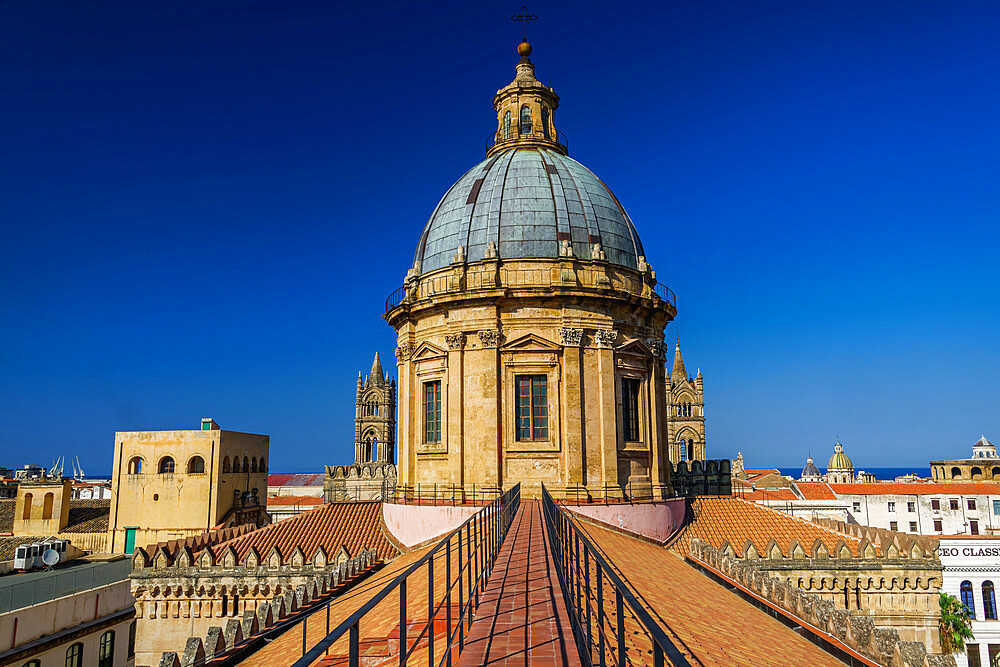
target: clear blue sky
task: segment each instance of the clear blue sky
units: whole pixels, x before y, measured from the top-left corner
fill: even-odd
[[[378,349],[391,370],[395,335],[381,318],[385,296],[400,285],[426,217],[448,186],[483,155],[484,140],[495,126],[490,97],[513,77],[517,3],[145,2],[20,2],[0,3],[0,203],[0,466],[78,454],[89,472],[109,472],[115,430],[191,428],[210,415],[226,428],[271,434],[272,471],[313,471],[352,459],[354,380]],[[556,124],[570,137],[571,155],[593,169],[613,189],[633,217],[658,277],[678,294],[679,315],[667,335],[681,335],[688,367],[705,373],[710,457],[744,455],[748,466],[801,464],[810,450],[822,463],[838,434],[857,466],[923,465],[932,457],[965,455],[980,432],[1000,441],[1000,283],[998,279],[1000,6],[993,2],[659,2],[640,5],[576,2],[531,4],[539,19],[529,30],[538,77],[562,95]]]

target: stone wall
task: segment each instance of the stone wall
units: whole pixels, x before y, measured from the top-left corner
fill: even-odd
[[[732,489],[731,460],[726,459],[719,460],[697,460],[688,462],[682,461],[671,463],[671,479],[674,495],[678,497],[692,497],[702,495],[731,495]]]
[[[391,463],[369,463],[344,466],[326,466],[326,473],[323,486],[323,497],[325,503],[354,501],[385,500],[392,497],[396,488],[396,466]]]
[[[284,584],[264,583],[261,594],[234,614],[203,615],[200,623],[191,623],[193,631],[188,633],[173,631],[168,638],[158,635],[154,638],[157,645],[171,644],[167,650],[151,648],[148,641],[141,650],[137,639],[136,664],[159,665],[163,667],[188,667],[201,664],[243,647],[254,637],[284,623],[286,619],[320,597],[326,596],[345,586],[350,586],[358,576],[380,563],[374,550],[367,550],[350,559],[324,568],[302,568],[297,578],[287,578]],[[230,581],[260,574],[245,572],[229,572]],[[152,627],[152,632],[162,633],[163,627]],[[179,628],[188,625],[174,623]],[[209,602],[209,613],[213,605]]]
[[[956,665],[954,657],[929,654],[924,644],[916,641],[905,641],[895,629],[888,627],[877,627],[872,618],[863,612],[852,612],[837,608],[831,601],[823,599],[761,569],[757,564],[730,556],[699,540],[692,540],[688,556],[697,562],[706,564],[747,589],[818,629],[831,635],[852,649],[887,667],[942,667]]]

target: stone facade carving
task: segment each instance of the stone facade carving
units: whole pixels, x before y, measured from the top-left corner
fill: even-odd
[[[482,346],[486,348],[493,348],[498,347],[500,338],[500,331],[493,329],[495,330],[481,330],[477,332],[478,337]]]
[[[618,332],[614,330],[602,329],[595,330],[595,338],[598,348],[611,348],[614,344],[617,338]]]
[[[465,334],[460,332],[461,333],[449,334],[445,336],[445,340],[448,347],[450,350],[462,349],[465,339]]]
[[[414,347],[412,344],[407,343],[403,343],[396,348],[395,353],[398,363],[402,363],[408,360],[412,354]]]
[[[650,349],[654,357],[658,359],[665,359],[667,347],[663,341],[652,339],[648,341]]]
[[[675,352],[669,390],[668,394],[667,417],[668,436],[670,444],[670,458],[673,463],[687,461],[702,461],[707,458],[704,407],[703,379],[699,369],[695,378],[691,378],[686,370],[678,341]]]
[[[559,333],[562,345],[567,346],[580,346],[582,340],[583,332],[583,328],[560,328]]]

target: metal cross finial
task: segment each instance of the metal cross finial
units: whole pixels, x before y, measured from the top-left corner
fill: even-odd
[[[527,22],[534,21],[538,19],[537,15],[529,14],[526,6],[522,6],[520,15],[515,15],[511,17],[512,21],[520,22],[522,26],[522,41],[526,41],[526,26]]]

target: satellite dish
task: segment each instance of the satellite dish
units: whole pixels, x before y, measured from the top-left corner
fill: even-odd
[[[42,560],[45,565],[51,567],[59,563],[60,559],[60,554],[56,550],[49,548],[44,551],[42,555]]]

